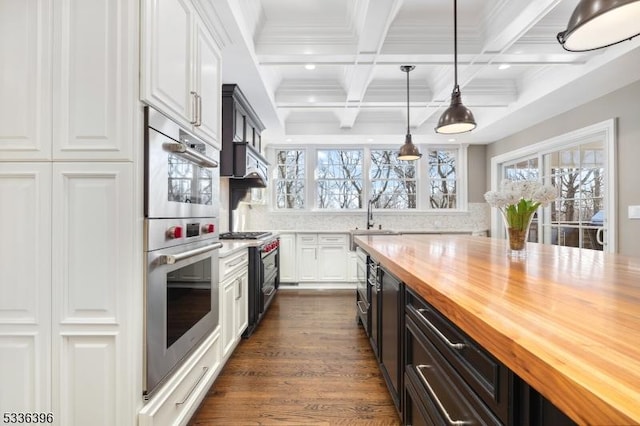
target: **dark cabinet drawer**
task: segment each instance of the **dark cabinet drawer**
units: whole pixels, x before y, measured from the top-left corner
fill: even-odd
[[[439,352],[464,381],[503,423],[508,423],[509,415],[509,383],[511,379],[509,370],[458,328],[420,297],[407,289],[406,298],[406,311],[407,317],[412,319],[419,330]]]
[[[403,397],[404,405],[403,409],[404,417],[404,424],[414,426],[426,426],[440,424],[442,422],[436,411],[434,406],[426,399],[424,393],[419,391],[420,385],[414,383],[412,379],[405,373],[404,380],[404,393]]]
[[[429,417],[434,424],[499,425],[507,422],[498,418],[456,372],[450,363],[448,363],[440,353],[411,318],[406,318],[406,334],[407,362],[405,371],[406,377],[410,380],[415,391],[422,396],[425,411],[429,413]],[[412,412],[408,416],[416,416],[416,407],[405,407]]]

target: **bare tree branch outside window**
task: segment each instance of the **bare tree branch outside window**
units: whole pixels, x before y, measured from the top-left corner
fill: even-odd
[[[456,151],[452,150],[434,150],[429,152],[428,160],[429,188],[429,201],[431,209],[456,209],[457,201]]]
[[[371,198],[374,202],[374,207],[384,209],[415,209],[417,206],[417,198],[416,167],[414,162],[401,161],[397,159],[397,151],[393,150],[375,150],[371,149],[371,166],[369,175],[371,183]]]
[[[316,178],[317,192],[317,207],[321,209],[358,209],[363,207],[363,149],[347,150],[327,149],[325,150],[317,150],[317,174]]]
[[[305,177],[306,173],[305,160],[305,151],[301,150],[279,150],[276,154],[276,160],[277,176],[275,188],[276,194],[276,207],[279,209],[303,209],[305,206]]]

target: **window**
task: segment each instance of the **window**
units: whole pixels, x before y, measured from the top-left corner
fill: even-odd
[[[306,174],[305,163],[305,151],[301,150],[278,150],[276,153],[276,171],[277,175],[276,182],[276,207],[280,209],[301,209],[305,208],[305,178]]]
[[[363,207],[363,150],[354,150],[318,149],[317,154],[316,181],[317,197],[316,204],[319,209],[358,209]]]
[[[436,209],[455,209],[457,205],[457,186],[458,180],[456,171],[457,167],[456,154],[457,150],[442,150],[430,150],[428,154],[429,198],[429,208]]]
[[[432,147],[421,147],[425,155],[420,161],[410,162],[397,160],[397,146],[370,146],[306,145],[304,150],[288,146],[268,148],[268,155],[274,165],[274,183],[270,187],[272,204],[275,210],[336,211],[354,211],[366,209],[368,200],[372,200],[375,210],[390,211],[394,210],[418,212],[429,211],[463,211],[467,209],[466,181],[467,145]]]
[[[558,198],[550,207],[539,210],[531,226],[529,240],[541,243],[615,252],[615,217],[606,213],[615,211],[615,120],[608,120],[511,152],[492,158],[492,188],[496,188],[502,178],[514,180],[530,179],[552,184],[558,189]],[[496,214],[492,210],[492,234],[504,236],[504,230]]]
[[[559,189],[559,197],[551,206],[550,224],[545,228],[547,239],[552,244],[603,250],[602,234],[605,207],[604,200],[605,187],[604,182],[605,173],[604,168],[604,144],[600,142],[592,142],[570,148],[556,151],[544,156],[544,163],[548,165],[550,182]]]
[[[369,174],[371,186],[371,198],[374,202],[374,208],[393,209],[417,209],[417,196],[416,163],[397,160],[397,150],[372,150],[370,151],[371,163]]]

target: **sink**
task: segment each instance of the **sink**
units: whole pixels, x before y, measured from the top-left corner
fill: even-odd
[[[399,233],[395,231],[387,229],[353,229],[349,231],[349,244],[351,252],[356,250],[356,246],[354,241],[354,237],[360,235],[398,235]]]

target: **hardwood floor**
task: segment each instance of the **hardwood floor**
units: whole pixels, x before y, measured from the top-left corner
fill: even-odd
[[[267,314],[252,336],[247,340],[242,340],[191,421],[189,425],[265,425],[269,424],[294,425],[312,424],[319,425],[347,424],[352,425],[399,425],[400,421],[364,331],[355,321],[354,290],[317,291],[284,290],[279,292]]]

